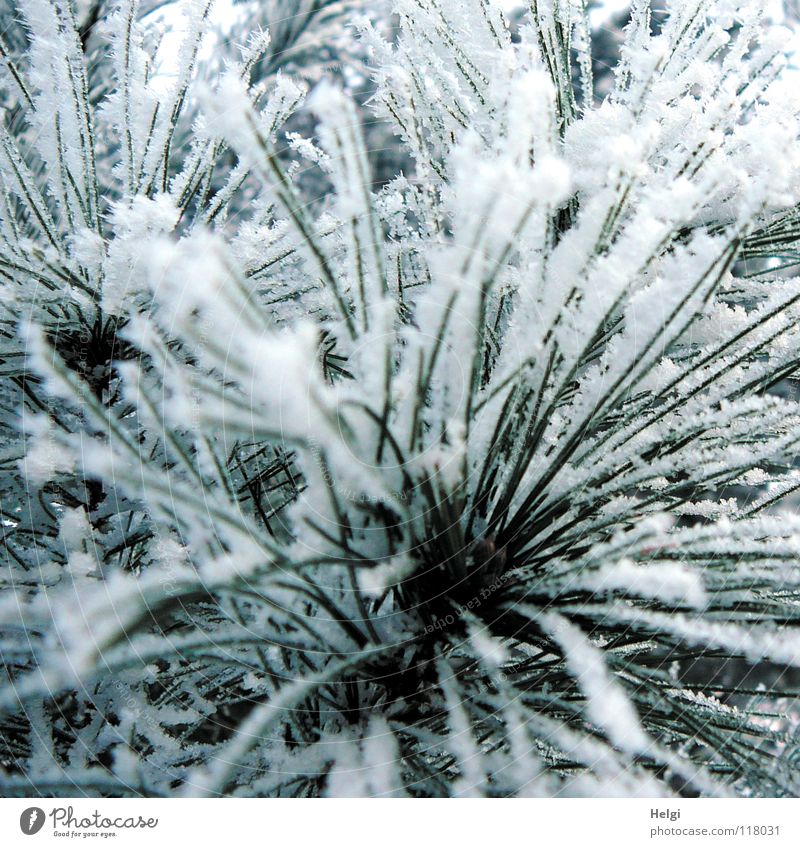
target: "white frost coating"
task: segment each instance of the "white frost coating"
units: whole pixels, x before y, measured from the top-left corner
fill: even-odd
[[[28,430],[30,441],[27,453],[20,461],[19,465],[22,472],[32,485],[40,485],[61,473],[69,473],[75,468],[76,462],[75,457],[68,452],[64,451],[63,446],[58,443],[50,420],[43,415],[28,419]]]
[[[401,755],[399,745],[387,722],[376,715],[370,719],[366,736],[364,740],[364,762],[369,769],[368,776],[369,791],[366,796],[377,797],[398,797],[406,794],[399,777],[397,765]]]
[[[563,651],[567,667],[574,676],[587,698],[586,710],[588,718],[605,732],[614,745],[627,752],[642,753],[650,747],[651,743],[642,729],[638,714],[619,683],[612,675],[607,666],[602,651],[593,645],[580,629],[557,613],[546,613],[541,616],[541,623],[550,633]]]
[[[725,649],[735,655],[745,657],[753,663],[766,659],[778,663],[800,667],[800,636],[795,632],[787,629],[746,627],[732,623],[708,621],[700,617],[691,617],[684,614],[669,615],[659,612],[647,610],[639,610],[615,604],[611,612],[621,620],[645,629],[668,631],[689,645],[704,644]]]
[[[469,797],[482,796],[486,788],[487,775],[478,744],[473,734],[473,728],[458,689],[454,683],[452,667],[441,661],[438,665],[439,681],[444,693],[451,733],[448,738],[448,746],[460,771],[460,776],[454,786],[454,796]]]
[[[130,298],[140,294],[144,286],[151,258],[148,252],[142,251],[142,243],[172,232],[180,214],[173,201],[168,195],[160,195],[151,200],[138,196],[128,203],[122,202],[115,208],[116,236],[108,246],[104,268],[108,281],[103,290],[103,308],[110,314],[123,314],[130,308]]]
[[[127,639],[127,628],[134,623],[145,610],[153,613],[164,600],[170,597],[169,591],[177,593],[197,584],[197,577],[189,568],[172,573],[168,582],[160,573],[148,574],[144,580],[138,581],[129,575],[116,573],[103,582],[75,582],[69,590],[74,607],[55,609],[54,623],[59,641],[69,658],[66,666],[61,669],[61,677],[79,679],[118,643]]]
[[[336,758],[328,783],[326,794],[331,797],[397,797],[407,796],[399,777],[397,765],[400,757],[400,751],[397,740],[387,722],[376,715],[369,720],[363,738],[354,738],[348,743],[335,742]]]
[[[677,603],[699,608],[705,604],[707,597],[700,574],[679,563],[638,564],[629,559],[623,559],[618,562],[601,566],[596,572],[589,572],[580,577],[581,584],[592,590],[611,593],[619,591],[637,596],[660,600],[667,604]]]
[[[204,101],[208,132],[213,135],[224,136],[230,140],[232,146],[243,151],[252,150],[254,141],[253,131],[254,127],[250,120],[252,109],[252,102],[245,83],[238,74],[229,71],[220,77],[215,92],[205,92]]]
[[[483,629],[474,624],[471,628],[470,639],[471,644],[476,654],[491,667],[499,668],[509,657],[508,650],[499,639],[490,635]]]
[[[375,598],[379,597],[391,588],[398,586],[414,572],[418,565],[413,560],[403,557],[398,557],[372,567],[365,567],[358,570],[358,581],[361,588],[367,596]]]
[[[800,241],[800,102],[782,51],[786,34],[766,24],[761,0],[672,0],[654,27],[646,0],[634,2],[617,63],[587,26],[584,2],[541,2],[510,24],[492,0],[398,0],[390,44],[378,15],[356,44],[342,22],[351,5],[300,0],[292,20],[273,18],[272,4],[242,4],[243,29],[217,41],[208,67],[200,46],[210,18],[207,0],[182,1],[178,26],[156,47],[164,18],[129,0],[115,0],[99,27],[80,33],[86,3],[34,0],[20,5],[27,32],[3,26],[0,141],[0,488],[5,556],[0,577],[0,647],[15,684],[2,690],[1,732],[18,744],[19,764],[38,792],[168,793],[178,779],[185,794],[668,794],[678,776],[703,794],[796,792],[795,778],[770,754],[786,742],[761,716],[731,712],[713,698],[712,679],[685,676],[685,664],[733,656],[797,663],[800,521],[791,509],[799,497],[800,278],[794,278]],[[78,711],[68,734],[46,699],[62,691]],[[284,125],[305,95],[293,71],[313,84],[309,115]],[[0,782],[16,792],[20,777],[0,773]],[[235,721],[230,733],[216,731],[221,714]],[[133,753],[114,755],[122,737]]]

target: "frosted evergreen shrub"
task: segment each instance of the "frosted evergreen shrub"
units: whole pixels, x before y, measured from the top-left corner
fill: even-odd
[[[581,2],[535,0],[513,38],[502,12],[489,0],[396,0],[399,36],[388,44],[365,22],[358,27],[376,86],[371,120],[386,119],[415,163],[374,191],[358,113],[346,93],[324,80],[309,93],[287,75],[253,75],[270,44],[259,30],[213,80],[195,73],[209,6],[186,0],[180,52],[167,75],[154,26],[133,0],[121,0],[97,23],[103,74],[87,59],[67,0],[26,0],[21,5],[29,49],[1,49],[4,117],[0,127],[3,452],[0,458],[4,536],[0,643],[7,676],[0,692],[2,791],[21,794],[276,795],[796,795],[796,711],[790,667],[800,665],[800,522],[790,498],[799,487],[800,404],[794,398],[800,355],[800,280],[792,276],[800,233],[797,81],[787,67],[787,33],[763,20],[761,0],[676,0],[656,28],[647,2],[635,1],[611,91],[600,100],[593,92],[590,27]],[[282,125],[300,108],[317,115],[314,137],[287,134]],[[317,168],[332,188],[321,202],[300,191],[303,174]],[[189,115],[189,148],[174,140]]]

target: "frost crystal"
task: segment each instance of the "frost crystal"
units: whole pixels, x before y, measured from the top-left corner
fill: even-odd
[[[798,479],[800,327],[800,104],[786,61],[787,33],[765,20],[760,0],[674,0],[653,16],[648,2],[634,2],[618,56],[595,62],[602,43],[583,2],[536,2],[513,26],[493,0],[395,0],[396,30],[377,13],[350,29],[348,4],[272,1],[235,46],[209,37],[209,3],[183,1],[180,45],[164,73],[163,21],[136,0],[114,0],[90,33],[67,0],[25,0],[19,37],[0,40],[0,241],[4,563],[0,583],[0,641],[8,678],[0,692],[0,787],[7,793],[329,796],[796,794],[797,700],[784,681],[800,663]],[[300,35],[318,26],[318,60],[311,63]],[[778,709],[792,716],[783,724],[764,718]]]

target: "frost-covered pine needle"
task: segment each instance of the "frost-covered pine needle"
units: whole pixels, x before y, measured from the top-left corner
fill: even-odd
[[[175,3],[181,41],[168,86],[159,71],[160,25],[137,0],[116,0],[88,40],[69,2],[25,0],[22,44],[0,42],[3,118],[0,127],[0,234],[4,559],[0,580],[0,646],[7,676],[0,693],[0,787],[7,793],[195,795],[793,795],[800,787],[793,767],[800,640],[800,518],[793,507],[798,490],[800,327],[800,101],[787,64],[788,34],[765,20],[758,0],[674,0],[656,17],[644,0],[634,2],[610,92],[593,85],[598,42],[582,3],[537,0],[513,28],[491,0],[395,0],[397,30],[361,18],[347,31],[348,5],[320,4],[321,38],[357,39],[374,87],[367,109],[322,70],[301,74],[304,26],[273,23],[281,50],[256,26],[242,47],[207,65],[209,4],[197,0]],[[378,186],[374,174],[376,125],[406,166]]]

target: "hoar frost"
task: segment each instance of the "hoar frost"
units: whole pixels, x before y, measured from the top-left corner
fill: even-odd
[[[584,2],[535,3],[514,25],[491,0],[395,0],[396,29],[378,12],[351,28],[346,4],[305,5],[298,31],[277,11],[235,50],[220,40],[206,63],[209,4],[186,1],[174,77],[158,77],[162,24],[137,0],[114,0],[90,33],[64,0],[23,3],[24,37],[0,44],[3,117],[0,128],[3,436],[3,561],[0,642],[9,677],[0,694],[0,784],[8,793],[211,796],[797,795],[793,720],[771,723],[764,714],[798,709],[788,678],[800,661],[797,491],[800,264],[800,103],[787,65],[788,33],[770,24],[757,0],[674,0],[655,15],[645,0],[633,1],[619,57],[603,57]],[[300,35],[307,24],[329,48],[303,73]],[[348,73],[334,80],[337,50],[346,53]],[[600,85],[592,77],[603,63],[614,70]]]

